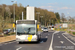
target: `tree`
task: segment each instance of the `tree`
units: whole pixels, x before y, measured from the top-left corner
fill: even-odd
[[[3,16],[5,20],[9,18],[9,16],[11,21],[12,23],[13,21],[11,19],[13,19],[14,17],[14,5],[15,5],[15,19],[17,20],[21,20],[22,18],[22,10],[24,13],[24,19],[26,19],[26,7],[23,7],[21,3],[19,4],[18,4],[9,5],[9,8],[8,6],[3,4],[3,8],[1,9],[0,8],[0,12],[2,10],[2,18]],[[37,16],[36,12],[40,12],[39,16],[39,22],[41,22],[42,22],[46,27],[47,23],[51,22],[50,23],[54,22],[53,23],[57,22],[56,21],[56,16],[54,12],[49,11],[45,9],[37,8],[35,6],[35,19],[38,20],[38,14]],[[41,21],[41,17],[40,16],[43,16],[42,21]],[[58,18],[59,20],[59,17]],[[9,21],[9,20],[8,19],[8,21]],[[50,21],[49,22],[49,20],[50,20]]]
[[[40,21],[39,19],[40,23],[41,21],[41,17],[40,16],[43,16],[42,21],[42,23],[46,26],[48,25],[46,24],[52,23],[52,20],[54,25],[55,23],[56,16],[54,12],[49,11],[45,9],[35,8],[35,19],[38,19],[38,14],[37,16],[36,12],[40,12],[39,16]],[[50,20],[50,21],[49,22],[49,20]]]
[[[0,25],[1,30],[0,28],[0,30],[3,31],[5,29],[6,25],[6,23],[4,22],[6,22],[2,16],[0,16],[0,22],[1,20]]]
[[[61,19],[63,22],[63,24],[65,20],[65,16],[63,12],[61,15]]]
[[[0,14],[2,17],[2,6],[0,4]]]
[[[58,21],[60,22],[60,16],[58,12],[55,13],[55,14]]]

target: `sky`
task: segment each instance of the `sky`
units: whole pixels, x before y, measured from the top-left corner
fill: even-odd
[[[0,0],[0,5],[3,4],[10,5],[14,4],[10,1],[16,1],[18,5],[20,2],[24,7],[28,5],[31,6],[39,8],[46,9],[49,11],[56,12],[58,12],[60,15],[61,17],[61,13],[64,13],[65,15],[65,17],[72,16],[70,17],[74,17],[75,15],[75,0]]]

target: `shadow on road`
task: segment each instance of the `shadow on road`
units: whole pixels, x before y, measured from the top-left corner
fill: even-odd
[[[47,38],[41,38],[41,41],[46,42],[47,40]]]
[[[21,42],[18,44],[38,44],[43,43],[47,41],[47,38],[41,38],[40,41],[34,42]]]

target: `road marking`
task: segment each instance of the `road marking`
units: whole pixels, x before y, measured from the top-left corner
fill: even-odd
[[[8,44],[16,42],[17,41],[12,41],[14,42],[8,42]]]
[[[61,41],[59,42],[63,44],[64,42],[65,41]]]
[[[7,45],[9,43],[4,43],[4,45]]]
[[[60,38],[60,36],[57,37]]]
[[[20,47],[15,50],[19,50],[23,47]]]
[[[48,38],[48,36],[45,37]]]
[[[71,43],[74,45],[75,45],[75,43],[74,43],[62,34],[63,36],[64,37]]]
[[[52,46],[53,42],[54,34],[60,32],[58,31],[57,31],[53,33],[52,36],[51,42],[49,50],[53,50]]]
[[[16,42],[17,41],[11,41],[13,42],[2,43],[5,45]]]

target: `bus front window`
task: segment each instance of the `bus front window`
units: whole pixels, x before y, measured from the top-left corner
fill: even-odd
[[[17,30],[17,34],[21,34],[19,35],[24,34],[35,34],[36,29],[35,31],[35,25],[33,24],[17,24],[17,28],[16,26]]]

